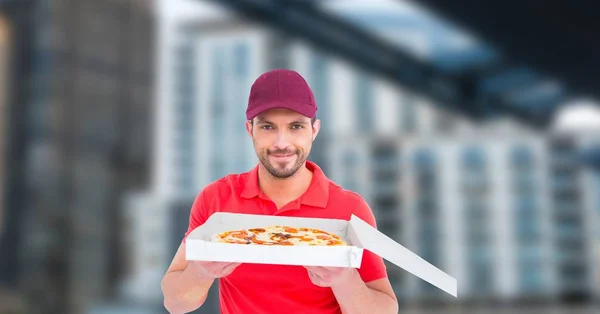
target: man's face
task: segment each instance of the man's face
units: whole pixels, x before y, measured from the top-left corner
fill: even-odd
[[[254,118],[252,122],[246,122],[246,128],[253,141],[256,153],[261,163],[273,177],[281,179],[288,178],[296,173],[306,160],[310,152],[313,140],[317,137],[321,122],[317,119],[311,126],[311,119],[296,112],[285,109],[272,109],[264,112]]]

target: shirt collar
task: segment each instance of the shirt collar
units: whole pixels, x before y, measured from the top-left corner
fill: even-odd
[[[306,168],[313,172],[312,180],[306,192],[300,198],[301,203],[306,205],[325,208],[327,205],[329,194],[329,180],[325,175],[321,168],[313,162],[306,160]],[[240,196],[244,198],[249,199],[262,195],[262,192],[259,187],[258,182],[258,171],[259,167],[258,165],[249,172],[244,188]]]

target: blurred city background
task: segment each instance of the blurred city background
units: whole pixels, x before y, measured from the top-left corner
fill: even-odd
[[[308,80],[318,101],[322,129],[310,156],[332,180],[363,195],[373,208],[380,230],[458,280],[459,298],[453,298],[392,264],[387,267],[403,313],[598,313],[600,306],[600,46],[595,33],[600,27],[598,2],[582,1],[306,0],[0,0],[0,314],[41,313],[105,314],[166,313],[162,305],[161,280],[187,228],[191,201],[206,184],[227,174],[248,171],[258,162],[243,125],[250,85],[261,73],[274,68],[295,69]],[[216,284],[200,313],[219,313]]]

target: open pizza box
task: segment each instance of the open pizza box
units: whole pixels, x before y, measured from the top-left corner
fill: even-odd
[[[366,249],[413,274],[455,297],[457,296],[457,283],[456,279],[443,272],[403,246],[396,242],[353,214],[350,221],[331,219],[290,217],[218,212],[214,214],[202,225],[191,232],[186,239],[186,259],[191,260],[290,265],[309,266],[350,267],[357,268],[361,266],[363,251]],[[231,244],[210,241],[216,233],[249,228],[260,228],[272,225],[283,225],[296,228],[316,228],[336,234],[350,244],[349,246],[274,246]]]

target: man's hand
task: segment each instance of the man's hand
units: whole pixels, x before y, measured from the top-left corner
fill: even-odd
[[[188,261],[188,269],[194,273],[203,278],[210,279],[216,279],[225,277],[231,274],[241,263],[218,262],[198,261]]]
[[[358,272],[354,268],[340,267],[331,267],[309,266],[304,266],[308,271],[308,275],[313,284],[322,287],[329,287],[340,286],[348,283],[352,281],[353,277],[357,276]]]

